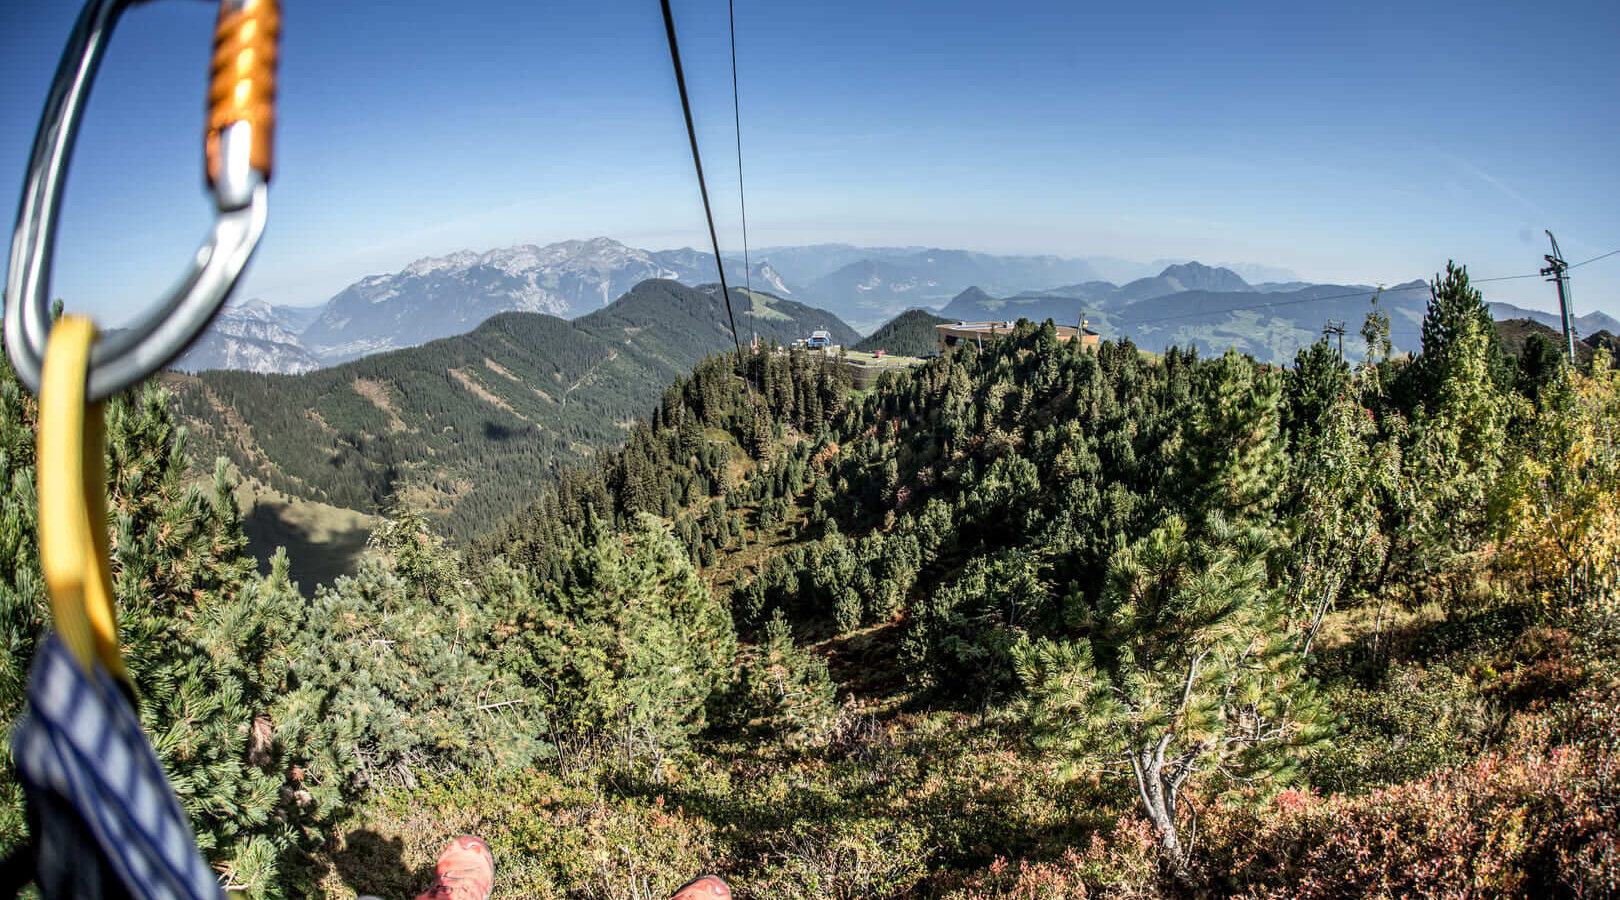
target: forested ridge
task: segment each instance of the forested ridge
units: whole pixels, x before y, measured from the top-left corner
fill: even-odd
[[[301,597],[280,561],[266,577],[250,572],[223,463],[211,488],[186,487],[187,438],[159,389],[111,402],[107,440],[116,583],[144,719],[223,878],[256,896],[412,896],[445,836],[480,831],[501,861],[497,895],[637,898],[665,893],[700,871],[722,871],[742,897],[1606,897],[1620,891],[1620,663],[1620,440],[1620,379],[1603,353],[1582,371],[1539,349],[1508,357],[1464,269],[1449,266],[1434,282],[1417,357],[1391,359],[1387,317],[1374,305],[1361,329],[1366,361],[1349,367],[1324,340],[1281,368],[1171,348],[1159,358],[1122,341],[1086,349],[1030,322],[983,350],[969,345],[855,393],[834,360],[801,352],[710,356],[670,381],[652,414],[632,423],[622,448],[558,470],[551,487],[461,551],[448,546],[407,503],[395,505],[360,573]],[[8,372],[0,391],[0,468],[12,488],[0,510],[0,617],[9,646],[0,699],[9,722],[44,609],[33,538],[32,403]],[[24,828],[14,783],[4,782],[9,844]]]
[[[587,459],[596,449],[622,443],[626,428],[656,400],[661,388],[707,355],[733,345],[718,287],[690,288],[671,281],[645,281],[609,306],[571,322],[534,312],[495,315],[470,333],[301,375],[269,375],[237,371],[211,371],[192,376],[167,376],[183,418],[190,423],[203,459],[224,455],[242,472],[278,492],[372,513],[399,500],[423,514],[440,532],[464,541],[535,495],[536,487],[560,467]],[[766,294],[736,291],[733,298],[739,316],[747,315],[763,340],[785,344],[827,324],[847,341],[855,334],[828,313]]]
[[[900,314],[854,346],[855,350],[869,352],[884,351],[889,354],[912,356],[926,356],[938,351],[939,347],[936,325],[956,322],[957,320],[938,316],[921,309],[913,309]]]

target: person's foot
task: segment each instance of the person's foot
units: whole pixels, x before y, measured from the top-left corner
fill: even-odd
[[[489,900],[492,892],[494,873],[494,861],[487,844],[480,838],[473,836],[462,836],[452,840],[440,854],[435,871],[435,882],[429,890],[419,896],[416,900]]]
[[[708,875],[699,878],[680,888],[669,900],[730,900],[732,895],[728,885],[717,876]]]

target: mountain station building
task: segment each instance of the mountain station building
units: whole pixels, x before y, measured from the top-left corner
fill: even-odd
[[[801,349],[820,350],[826,352],[835,352],[841,349],[839,345],[834,343],[831,332],[824,328],[813,331],[809,338],[802,338],[794,340],[791,346],[795,349]]]
[[[1011,333],[1017,323],[985,321],[935,325],[941,353],[964,343],[971,343],[980,346],[994,342],[998,337]],[[1100,334],[1083,326],[1055,325],[1058,340],[1066,342],[1079,340],[1083,345],[1097,345],[1100,341]]]

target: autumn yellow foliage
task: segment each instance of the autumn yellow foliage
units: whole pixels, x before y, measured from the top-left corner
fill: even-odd
[[[1525,400],[1519,433],[1497,490],[1494,513],[1505,562],[1538,587],[1549,604],[1615,603],[1620,585],[1620,431],[1620,373],[1607,369],[1600,360],[1587,374],[1566,372],[1533,403]]]

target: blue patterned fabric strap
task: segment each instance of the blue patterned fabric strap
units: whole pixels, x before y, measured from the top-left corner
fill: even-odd
[[[116,682],[100,669],[88,676],[54,634],[38,645],[27,691],[28,706],[13,732],[13,755],[25,788],[57,795],[79,814],[104,856],[132,896],[149,900],[221,900],[224,893],[197,848],[186,816],[173,794],[162,768]]]

